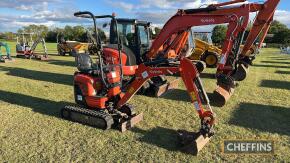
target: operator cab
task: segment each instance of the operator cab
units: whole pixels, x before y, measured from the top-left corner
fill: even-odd
[[[118,18],[120,19],[115,19],[117,20],[118,32],[121,42],[123,46],[123,50],[127,56],[128,58],[128,63],[126,63],[127,66],[132,65],[138,65],[143,62],[142,59],[146,52],[149,50],[150,46],[150,33],[149,26],[150,28],[150,23],[145,21],[141,21],[134,19],[126,19]],[[116,45],[118,41],[117,40],[115,28],[115,22],[111,21],[110,32],[109,41],[109,45],[106,46],[108,47],[113,48],[117,48],[113,46]]]

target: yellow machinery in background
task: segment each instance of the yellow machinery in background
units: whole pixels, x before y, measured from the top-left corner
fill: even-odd
[[[201,60],[205,62],[207,66],[208,67],[213,68],[217,66],[219,58],[222,52],[222,50],[217,47],[213,45],[210,36],[210,32],[193,32],[194,37],[195,47],[190,57],[189,58],[193,60]]]
[[[67,53],[72,56],[76,56],[76,54],[81,53],[85,53],[89,51],[89,45],[90,47],[91,43],[86,43],[75,41],[66,41],[63,36],[62,34],[58,34],[57,37],[57,48],[58,54],[63,56]]]

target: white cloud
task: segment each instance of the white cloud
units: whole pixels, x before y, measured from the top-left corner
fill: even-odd
[[[49,3],[54,3],[61,2],[61,0],[1,0],[0,3],[1,8],[11,8],[19,10],[29,10],[36,9],[41,6],[46,5]]]
[[[166,0],[141,0],[140,4],[136,6],[136,10],[137,9],[156,7],[162,9],[170,9],[174,8],[174,6],[175,2],[174,1]]]
[[[181,0],[177,1],[173,0],[141,0],[141,3],[135,7],[136,9],[132,12],[135,12],[136,18],[149,21],[155,24],[163,24],[172,16],[177,12],[177,9],[184,9],[197,8],[204,5],[207,6],[207,5],[217,3],[217,1],[215,0]],[[156,9],[151,9],[155,7]]]
[[[112,7],[119,8],[123,9],[125,12],[130,12],[133,8],[134,7],[133,4],[128,3],[120,1],[116,2],[117,1],[107,1]]]
[[[276,10],[275,14],[274,15],[274,19],[279,21],[283,23],[284,24],[286,24],[290,29],[290,21],[289,14],[290,16],[290,11],[282,10]]]
[[[149,12],[151,11],[147,12],[136,12],[136,17],[141,20],[144,20],[149,21],[155,24],[164,24],[171,16],[175,14],[176,11],[172,10],[168,11],[163,11]]]
[[[219,1],[212,0],[208,0],[204,1],[200,0],[195,0],[197,1],[192,1],[184,3],[182,8],[188,9],[191,8],[195,8],[204,7],[210,4],[215,4]]]
[[[9,8],[19,10],[29,10],[30,12],[21,15],[9,14],[0,14],[0,20],[1,22],[0,27],[0,31],[16,31],[21,27],[33,24],[42,25],[52,26],[56,26],[62,23],[79,23],[88,22],[88,20],[74,17],[73,13],[78,10],[70,1],[64,0],[37,0],[39,1],[31,0],[1,0],[0,4],[1,8]],[[8,5],[8,1],[12,3]]]

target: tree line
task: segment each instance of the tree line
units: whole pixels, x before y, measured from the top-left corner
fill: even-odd
[[[5,32],[0,34],[0,39],[13,40],[15,40],[17,36],[18,35],[22,33],[33,33],[33,39],[37,38],[39,35],[43,37],[44,37],[47,42],[55,42],[57,41],[57,37],[59,34],[59,37],[63,36],[65,40],[78,41],[82,42],[86,42],[89,40],[88,36],[88,32],[93,33],[93,28],[88,27],[88,28],[79,25],[75,26],[66,25],[64,28],[48,28],[47,26],[43,25],[31,25],[20,28],[16,33],[9,32]],[[105,32],[101,29],[98,28],[98,31],[102,39],[106,39]]]
[[[283,45],[289,45],[290,43],[290,29],[284,24],[276,20],[275,19],[272,23],[268,32],[268,37],[266,37],[264,42],[269,43],[271,43]],[[212,33],[212,39],[213,43],[220,45],[222,45],[223,42],[226,36],[227,28],[227,26],[223,25],[218,25],[214,27]],[[248,34],[250,30],[252,25],[250,25],[245,32],[245,34],[244,38],[246,39]],[[260,37],[259,36],[257,41],[259,42]]]
[[[18,34],[23,33],[35,33],[44,37],[47,42],[57,42],[57,34],[62,34],[66,40],[72,40],[84,42],[88,42],[87,31],[93,33],[93,29],[84,27],[79,25],[75,26],[71,26],[67,25],[63,28],[49,28],[44,25],[30,25],[21,28],[17,32]],[[271,25],[268,34],[272,34],[272,37],[266,37],[265,42],[268,43],[272,43],[284,45],[290,44],[290,29],[284,24],[278,21],[274,20]],[[212,40],[214,44],[222,45],[223,42],[226,36],[227,27],[224,25],[218,25],[213,28],[212,35]],[[16,34],[11,32],[5,32],[0,34],[0,39],[12,40],[16,40]],[[102,39],[106,39],[105,33],[102,29],[98,29]],[[245,39],[250,30],[252,25],[250,25],[247,29],[245,33]],[[160,32],[160,28],[155,28],[156,34],[152,36],[155,37]],[[35,34],[33,37],[37,37]],[[259,37],[258,39],[257,41],[259,41]]]

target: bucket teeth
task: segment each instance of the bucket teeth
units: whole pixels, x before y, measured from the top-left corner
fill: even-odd
[[[198,132],[190,132],[183,130],[178,130],[178,135],[180,142],[181,146],[181,150],[182,152],[194,155],[197,155],[202,148],[210,141],[211,137],[204,136]]]

